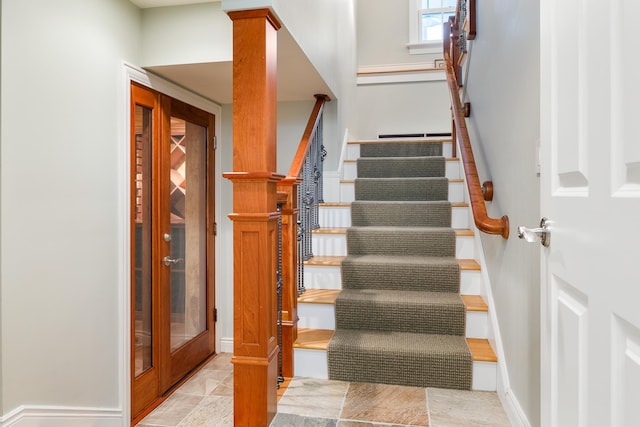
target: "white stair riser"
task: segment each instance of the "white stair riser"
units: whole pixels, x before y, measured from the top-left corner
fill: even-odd
[[[445,176],[450,179],[458,179],[462,178],[461,169],[461,164],[459,159],[454,160],[449,158],[445,163]]]
[[[316,256],[347,256],[346,238],[346,234],[329,234],[313,233],[312,238],[312,253]]]
[[[473,361],[473,367],[472,390],[477,391],[497,391],[497,363],[493,362],[489,362]]]
[[[327,352],[323,350],[314,350],[294,348],[294,377],[304,377],[322,379],[328,379],[328,371]]]
[[[348,160],[357,160],[360,156],[360,144],[347,144],[346,156],[345,159]],[[448,157],[452,157],[452,149],[451,142],[443,142],[443,156]]]
[[[456,203],[465,202],[464,182],[462,181],[449,182],[449,192],[448,201]],[[350,203],[355,200],[355,186],[353,182],[340,182],[340,202],[345,202]]]
[[[312,237],[312,251],[315,256],[347,256],[347,251],[346,234],[332,234],[314,233]],[[458,236],[456,239],[456,257],[460,259],[469,259],[474,258],[475,246],[473,236]]]
[[[460,275],[460,293],[464,295],[480,295],[482,286],[482,276],[480,270],[461,270]]]
[[[319,208],[319,224],[324,228],[346,228],[351,226],[351,211],[350,206],[321,206]]]
[[[360,145],[358,144],[347,144],[346,159],[349,160],[357,160],[360,156]]]
[[[301,303],[298,306],[298,317],[299,315],[298,327],[305,328],[320,329],[335,330],[335,307],[333,304]],[[488,312],[474,312],[470,311],[466,313],[466,329],[465,336],[468,338],[475,338],[484,339],[488,338]]]
[[[310,265],[304,267],[304,286],[308,289],[341,289],[341,270],[339,266],[324,266]],[[461,277],[460,293],[466,295],[479,295],[481,291],[481,281],[482,279],[481,272],[477,270],[461,270]]]
[[[335,308],[334,304],[302,303],[298,303],[298,327],[301,328],[320,329],[335,330]]]
[[[310,265],[304,267],[304,285],[306,289],[341,289],[341,270],[340,266],[326,266]]]
[[[457,229],[469,229],[469,218],[468,207],[452,207],[452,228]]]
[[[488,312],[471,311],[467,311],[466,316],[466,328],[465,335],[467,338],[471,338],[488,339]]]
[[[357,178],[357,162],[353,161],[348,161],[350,162],[344,162],[343,165],[343,174],[342,179],[347,180],[353,180]]]
[[[322,379],[328,379],[327,356],[325,350],[309,350],[296,348],[294,351],[294,376]],[[475,391],[497,391],[497,363],[489,362],[482,362],[474,361],[473,366],[472,389]]]
[[[445,176],[450,179],[457,179],[462,178],[460,170],[460,160],[450,160],[448,159],[445,163]],[[343,174],[342,179],[347,180],[354,180],[358,177],[357,172],[357,163],[353,161],[343,163]]]

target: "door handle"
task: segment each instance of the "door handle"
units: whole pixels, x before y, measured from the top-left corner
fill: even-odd
[[[184,261],[184,259],[183,258],[179,258],[173,259],[168,256],[165,256],[162,260],[165,266],[175,265],[176,264]]]
[[[548,218],[542,217],[539,228],[527,228],[523,226],[518,226],[518,237],[527,241],[528,242],[535,242],[539,241],[544,247],[548,247],[550,244],[550,231],[549,227],[550,221]]]

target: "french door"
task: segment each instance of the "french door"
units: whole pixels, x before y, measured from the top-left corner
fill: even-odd
[[[215,350],[214,281],[214,146],[214,116],[154,90],[132,83],[131,90],[131,336],[132,419],[145,410]]]

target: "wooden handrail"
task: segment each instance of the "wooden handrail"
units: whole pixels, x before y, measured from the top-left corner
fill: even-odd
[[[506,240],[509,236],[509,221],[506,215],[499,219],[489,217],[487,213],[483,191],[478,175],[462,106],[459,95],[459,86],[450,53],[452,45],[450,36],[451,32],[451,23],[447,21],[444,25],[444,55],[447,79],[450,95],[453,120],[455,134],[460,146],[460,154],[463,165],[475,224],[479,230],[485,233],[501,235]],[[456,144],[457,140],[453,139],[452,144]]]
[[[288,177],[296,177],[300,176],[306,155],[308,151],[319,121],[322,116],[322,113],[325,103],[330,100],[329,96],[322,94],[315,94],[316,102],[313,109],[297,150],[288,173]]]

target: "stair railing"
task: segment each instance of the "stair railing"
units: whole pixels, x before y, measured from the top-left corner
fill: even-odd
[[[316,101],[306,127],[299,144],[287,176],[278,183],[278,188],[282,227],[282,266],[281,270],[282,280],[281,296],[282,302],[279,308],[279,318],[282,365],[281,377],[293,377],[293,345],[297,338],[297,298],[304,290],[304,262],[313,256],[311,242],[313,229],[319,228],[319,219],[318,206],[323,200],[322,163],[326,154],[322,141],[322,116],[325,103],[330,100],[327,95],[315,95]]]
[[[459,90],[460,86],[459,81],[460,60],[466,51],[466,40],[463,30],[460,38],[460,29],[465,24],[459,22],[459,7],[455,18],[444,23],[443,44],[446,73],[451,102],[453,127],[452,132],[452,141],[453,147],[458,142],[472,209],[475,224],[480,231],[489,234],[501,235],[506,240],[509,235],[509,220],[507,214],[498,219],[489,217],[486,209],[485,200],[491,200],[493,196],[492,184],[488,182],[481,186],[475,162],[470,139],[465,120],[465,112],[460,99]]]

